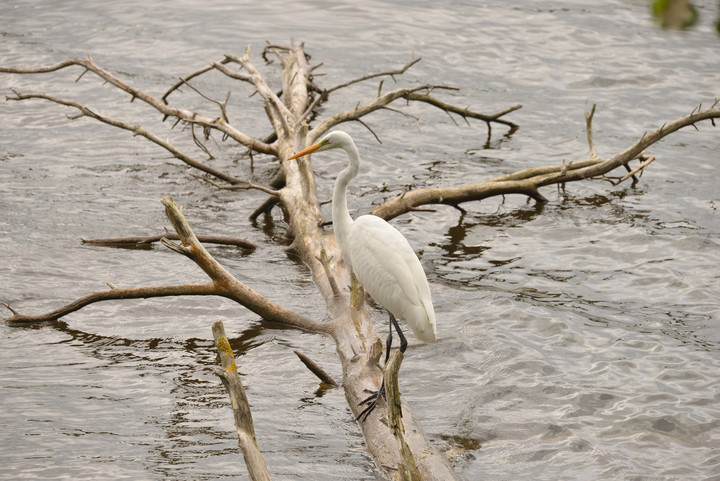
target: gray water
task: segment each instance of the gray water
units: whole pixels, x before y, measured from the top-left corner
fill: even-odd
[[[439,318],[439,343],[427,346],[411,340],[400,386],[433,442],[451,454],[458,473],[464,480],[720,479],[720,313],[719,130],[705,123],[674,135],[648,150],[658,157],[635,187],[595,181],[542,190],[551,201],[542,208],[516,196],[465,205],[466,215],[446,207],[393,220],[422,254]],[[490,114],[520,102],[524,107],[509,117],[521,127],[512,135],[497,125],[488,144],[485,124],[458,120],[423,105],[398,106],[415,118],[384,110],[366,119],[383,143],[358,124],[344,126],[356,139],[365,162],[351,189],[350,208],[360,214],[409,187],[463,185],[525,168],[586,158],[583,107],[597,103],[594,127],[597,154],[609,157],[644,134],[720,96],[720,40],[714,31],[718,2],[699,1],[700,24],[686,32],[663,31],[653,23],[646,1],[572,2],[403,2],[141,2],[132,0],[112,5],[101,2],[6,2],[1,10],[0,63],[9,66],[40,66],[87,55],[139,88],[158,96],[179,77],[251,45],[256,65],[278,86],[277,63],[265,66],[258,56],[266,42],[288,44],[291,37],[305,42],[313,63],[324,62],[318,82],[327,87],[373,72],[398,68],[416,56],[424,59],[398,81],[404,85],[449,84],[463,90],[437,94],[445,100]],[[340,389],[324,390],[291,351],[301,348],[337,378],[341,376],[332,340],[268,324],[226,300],[182,298],[95,304],[52,324],[18,328],[0,325],[0,479],[246,479],[226,395],[210,368],[217,364],[209,326],[222,319],[233,342],[253,410],[259,443],[275,480],[374,480],[379,478]],[[252,224],[246,218],[265,197],[253,192],[221,192],[189,176],[187,169],[147,142],[86,119],[67,120],[68,108],[38,102],[0,102],[0,300],[27,314],[46,312],[111,282],[120,287],[206,282],[198,267],[161,247],[139,250],[89,247],[79,239],[160,233],[168,225],[159,200],[169,194],[180,203],[197,233],[241,236],[262,245],[256,252],[213,246],[210,251],[242,281],[285,306],[320,320],[327,314],[305,267],[286,251],[286,227],[280,210]],[[186,132],[168,132],[155,113],[118,92],[79,70],[29,77],[0,74],[2,91],[43,92],[78,100],[107,115],[143,125],[198,156]],[[261,107],[248,89],[211,74],[196,84],[219,100],[232,88],[231,122],[254,136],[268,134]],[[217,140],[215,167],[261,183],[273,174],[269,158],[232,162],[242,150]],[[325,106],[326,116],[376,95],[376,82],[344,90]],[[326,154],[316,164],[321,197],[329,198],[333,179],[346,159],[340,154]],[[218,115],[189,90],[172,101]]]

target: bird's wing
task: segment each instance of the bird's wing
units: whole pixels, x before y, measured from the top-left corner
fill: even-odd
[[[435,317],[432,305],[430,291],[425,274],[417,257],[405,237],[396,229],[379,217],[367,215],[354,220],[348,239],[349,257],[356,276],[366,290],[373,298],[396,316],[406,321],[420,339],[431,342],[435,339]],[[432,329],[432,336],[427,329],[428,322]]]

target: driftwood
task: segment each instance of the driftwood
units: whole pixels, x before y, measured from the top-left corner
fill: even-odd
[[[148,236],[138,236],[115,238],[91,239],[82,239],[83,244],[114,247],[147,247],[164,239],[173,240],[180,240],[180,235],[171,233],[160,234]],[[249,241],[242,239],[223,236],[204,236],[198,235],[197,237],[200,242],[207,244],[212,244],[234,246],[252,250],[256,249],[258,245]]]
[[[13,323],[51,321],[100,300],[178,295],[216,295],[232,299],[268,320],[333,337],[343,369],[342,385],[353,417],[360,413],[359,402],[366,397],[365,389],[377,387],[383,374],[378,365],[383,345],[371,322],[362,288],[356,284],[333,236],[327,233],[317,196],[314,173],[308,159],[287,160],[290,155],[344,122],[357,121],[367,126],[363,120],[370,112],[391,108],[396,101],[421,102],[460,118],[484,122],[488,129],[494,124],[516,131],[517,126],[505,117],[521,106],[511,106],[490,115],[452,105],[435,96],[453,88],[441,85],[399,87],[382,93],[383,79],[399,76],[418,62],[416,58],[400,69],[372,74],[325,90],[314,83],[313,73],[320,65],[310,66],[302,44],[294,43],[290,47],[268,46],[262,56],[276,55],[282,66],[282,86],[279,93],[271,89],[251,61],[249,49],[242,57],[229,55],[184,77],[159,98],[153,97],[97,65],[92,59],[69,59],[49,67],[23,69],[2,67],[1,72],[21,74],[42,74],[78,67],[118,89],[156,109],[164,117],[190,126],[196,146],[207,152],[194,130],[213,131],[246,147],[252,161],[252,154],[266,154],[279,159],[278,173],[268,186],[256,185],[210,167],[141,126],[128,124],[97,113],[87,106],[43,93],[28,94],[15,91],[6,100],[21,101],[40,99],[71,107],[75,112],[69,119],[85,117],[131,132],[159,145],[180,161],[204,173],[209,181],[221,188],[254,189],[269,195],[253,216],[278,206],[285,210],[293,239],[292,247],[308,266],[331,315],[327,322],[313,320],[268,300],[233,277],[204,249],[178,206],[169,197],[162,200],[182,245],[164,239],[162,244],[194,261],[210,277],[210,284],[121,289],[111,285],[111,290],[91,294],[46,315],[26,316],[15,311],[6,321]],[[590,157],[559,165],[527,169],[472,185],[407,191],[377,207],[372,213],[389,219],[431,204],[445,204],[462,210],[461,204],[505,194],[520,194],[544,203],[541,187],[586,179],[599,179],[617,183],[639,177],[655,158],[644,154],[645,149],[678,129],[720,117],[716,101],[711,107],[697,110],[641,137],[636,143],[606,160],[595,156],[591,127],[594,110],[585,113]],[[394,390],[389,396],[389,429],[382,409],[377,409],[359,426],[379,469],[389,478],[398,473],[403,479],[448,480],[456,478],[445,456],[431,445],[408,404]],[[169,104],[178,87],[192,87],[192,79],[215,71],[235,80],[252,85],[265,107],[270,132],[263,138],[253,138],[228,122],[227,101],[207,100],[218,108],[218,117],[210,118]],[[311,128],[305,123],[333,93],[354,83],[382,78],[376,96],[350,110],[324,117]],[[392,356],[385,371],[399,368],[400,357]],[[610,172],[622,166],[626,173],[613,177]]]
[[[229,394],[234,416],[239,445],[243,453],[245,461],[251,480],[256,481],[270,481],[270,476],[263,457],[259,449],[255,436],[255,432],[249,403],[237,371],[237,367],[222,321],[216,321],[211,328],[221,362],[222,369],[217,369],[216,373],[220,378]]]

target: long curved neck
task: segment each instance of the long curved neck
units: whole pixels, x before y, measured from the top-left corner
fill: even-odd
[[[359,153],[354,143],[352,141],[342,146],[349,158],[349,164],[337,177],[334,187],[332,203],[333,228],[337,240],[343,252],[348,253],[347,242],[348,235],[353,222],[347,206],[347,188],[350,181],[357,175],[359,167]]]

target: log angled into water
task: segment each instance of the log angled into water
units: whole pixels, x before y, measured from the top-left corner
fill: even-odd
[[[217,320],[211,328],[221,362],[222,368],[214,371],[220,378],[230,397],[238,439],[238,443],[242,451],[251,481],[270,481],[270,476],[265,462],[257,443],[250,406],[244,389],[237,371],[237,365],[222,322]]]

